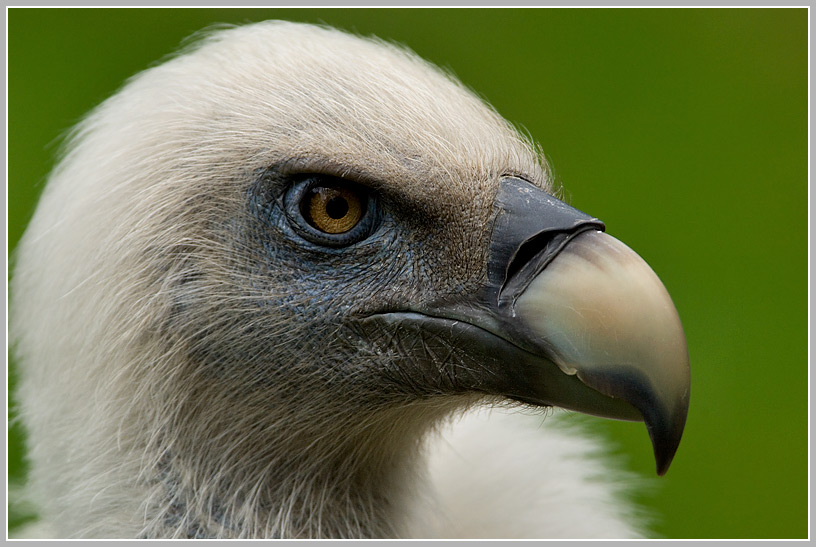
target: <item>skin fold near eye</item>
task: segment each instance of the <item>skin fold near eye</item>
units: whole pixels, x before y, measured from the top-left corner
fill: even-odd
[[[360,195],[349,189],[340,187],[319,186],[312,189],[306,197],[304,211],[306,218],[313,227],[325,233],[336,234],[347,232],[356,226],[363,217],[363,201]]]

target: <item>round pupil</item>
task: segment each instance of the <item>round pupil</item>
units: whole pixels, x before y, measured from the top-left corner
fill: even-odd
[[[326,206],[326,214],[333,219],[341,219],[349,212],[349,205],[346,199],[340,196],[335,196],[327,201]]]
[[[346,232],[355,227],[363,218],[366,208],[366,196],[357,189],[343,185],[328,185],[316,186],[310,190],[301,204],[301,210],[305,219],[315,228],[327,234],[338,234]]]

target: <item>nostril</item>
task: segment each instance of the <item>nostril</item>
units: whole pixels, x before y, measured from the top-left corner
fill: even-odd
[[[500,306],[513,303],[516,297],[550,261],[572,237],[585,230],[591,229],[603,231],[605,227],[600,220],[578,210],[561,201],[525,180],[509,177],[503,179],[495,199],[497,212],[493,226],[487,271],[488,289]]]
[[[500,291],[500,303],[511,299],[525,288],[529,283],[554,257],[575,233],[565,232],[554,232],[547,231],[535,235],[521,244],[508,263],[505,275]]]
[[[534,263],[538,263],[542,258],[549,257],[554,253],[549,252],[566,239],[566,233],[540,233],[521,244],[508,265],[505,281],[505,284],[522,270]]]

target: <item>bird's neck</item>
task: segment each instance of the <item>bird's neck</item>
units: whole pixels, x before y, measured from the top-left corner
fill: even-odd
[[[171,443],[165,443],[155,458],[150,500],[151,526],[144,532],[144,537],[263,537],[296,538],[334,537],[369,538],[402,536],[411,511],[406,501],[422,495],[421,440],[443,413],[442,406],[414,404],[348,420],[335,419],[331,426],[296,429],[289,419],[265,420],[263,426],[238,423],[220,430],[217,438],[194,435],[174,435]]]

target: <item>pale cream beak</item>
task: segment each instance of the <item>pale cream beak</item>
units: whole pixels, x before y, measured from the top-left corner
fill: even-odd
[[[531,282],[515,301],[515,314],[547,350],[549,358],[567,375],[574,375],[587,386],[612,398],[623,398],[640,411],[646,424],[654,446],[658,475],[665,473],[678,447],[688,412],[690,385],[689,357],[684,332],[676,309],[666,289],[652,269],[631,249],[616,239],[600,231],[589,230],[575,236]]]

